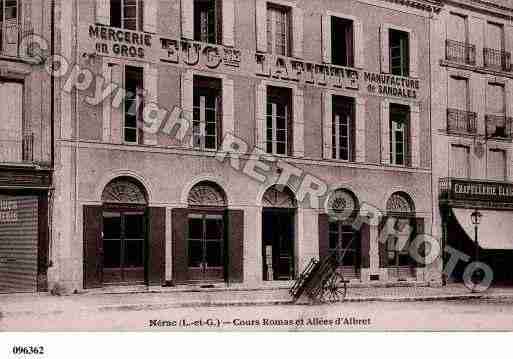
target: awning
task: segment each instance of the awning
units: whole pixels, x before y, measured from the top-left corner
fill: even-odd
[[[478,242],[480,247],[484,249],[507,250],[513,250],[513,212],[509,211],[478,210],[483,214],[478,230]],[[459,223],[471,240],[474,241],[475,234],[474,229],[474,225],[472,224],[471,215],[474,209],[463,209],[453,208],[453,212]]]

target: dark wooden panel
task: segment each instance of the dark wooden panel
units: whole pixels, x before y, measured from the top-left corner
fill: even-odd
[[[153,207],[148,209],[148,245],[147,268],[147,281],[149,285],[159,285],[164,284],[165,278],[165,230],[166,208],[159,208]]]
[[[178,284],[185,283],[188,281],[187,245],[188,217],[189,209],[177,208],[172,210],[172,227],[173,235],[172,239],[173,243],[173,281]]]
[[[318,241],[319,239],[319,256],[321,259],[327,257],[329,254],[329,215],[325,214],[320,214],[318,218],[319,236]]]
[[[102,287],[102,257],[103,247],[101,235],[102,229],[102,206],[84,206],[83,209],[84,231],[84,287],[85,289]]]
[[[227,268],[228,280],[229,283],[242,283],[243,281],[244,236],[244,211],[240,210],[228,210],[228,252],[227,250],[228,257],[228,264]]]

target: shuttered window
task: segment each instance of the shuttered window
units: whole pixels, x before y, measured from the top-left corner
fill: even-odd
[[[448,39],[464,43],[468,41],[467,17],[459,14],[450,13],[450,18],[448,22],[448,36],[447,34]]]
[[[410,52],[409,35],[407,32],[391,29],[389,31],[390,70],[393,75],[404,76],[409,76],[410,68]]]
[[[464,111],[468,111],[469,106],[468,87],[468,81],[466,78],[456,77],[451,76],[449,79],[449,93],[450,95],[448,99],[449,103],[449,108],[456,109]]]
[[[143,27],[143,15],[142,0],[110,0],[110,22],[112,27],[122,28],[124,29],[136,31],[142,31]]]
[[[284,56],[290,56],[291,50],[291,36],[290,32],[291,24],[291,11],[289,8],[272,4],[267,4],[267,44],[268,52]]]
[[[352,161],[354,158],[354,141],[355,133],[354,129],[355,119],[355,107],[354,98],[339,96],[333,96],[333,107],[332,112],[333,116],[332,123],[332,154],[333,158],[348,161]]]
[[[220,43],[222,38],[221,33],[222,26],[221,23],[221,12],[220,1],[212,0],[194,0],[194,40],[214,44]]]
[[[335,17],[331,17],[331,33],[332,63],[335,65],[353,67],[354,65],[354,25],[352,20]]]
[[[124,80],[126,93],[124,104],[124,141],[127,143],[142,143],[143,138],[142,123],[143,91],[144,93],[143,69],[139,67],[125,66],[125,76]]]
[[[266,151],[271,154],[286,155],[291,153],[291,127],[292,123],[291,114],[292,91],[290,89],[274,87],[268,87],[267,92],[267,105],[266,128]]]
[[[486,108],[487,114],[492,115],[504,116],[505,112],[505,90],[504,85],[492,83],[487,84],[486,103]]]
[[[469,155],[470,151],[469,147],[465,146],[457,145],[451,145],[450,172],[450,176],[454,178],[470,178],[470,168]]]
[[[502,50],[504,47],[503,43],[504,35],[504,30],[503,26],[498,24],[492,23],[487,23],[486,32],[486,47],[491,49],[498,50]]]
[[[488,153],[488,159],[487,177],[489,180],[504,181],[506,180],[506,154],[504,150],[496,149],[491,149]]]
[[[222,85],[221,80],[213,78],[198,76],[194,76],[193,123],[193,147],[197,149],[214,150],[218,148],[221,139],[222,131]]]
[[[390,163],[394,165],[404,166],[408,165],[408,156],[410,136],[409,135],[410,110],[408,106],[392,104],[390,106]]]

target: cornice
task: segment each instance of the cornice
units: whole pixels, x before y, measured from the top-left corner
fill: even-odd
[[[511,1],[511,5],[507,6],[491,0],[443,0],[444,4],[462,8],[469,10],[487,14],[506,19],[513,19],[513,1]]]
[[[440,12],[443,6],[442,0],[386,0],[386,1],[398,4],[415,8],[421,10],[438,13]]]

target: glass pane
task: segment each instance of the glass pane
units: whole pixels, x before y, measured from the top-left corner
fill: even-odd
[[[130,268],[131,267],[144,267],[144,240],[128,240],[124,242],[125,246],[125,252],[124,267]]]
[[[338,246],[338,232],[330,232],[329,237],[329,248],[332,249],[336,249]]]
[[[223,223],[222,219],[211,219],[207,218],[205,223],[206,225],[206,239],[209,240],[221,240],[223,237]]]
[[[126,128],[125,131],[125,141],[128,142],[137,142],[137,131],[136,129],[132,129]]]
[[[216,149],[217,147],[216,141],[216,137],[214,136],[206,136],[205,139],[205,148],[208,149]]]
[[[193,267],[195,268],[200,267],[203,262],[203,250],[202,241],[193,240],[189,240],[188,243],[188,265],[189,267]]]
[[[136,30],[136,26],[137,22],[134,18],[134,20],[125,20],[124,23],[124,28],[130,30]]]
[[[223,263],[222,256],[222,247],[221,242],[217,241],[207,241],[206,244],[206,262],[207,266],[212,267],[222,267]]]
[[[277,154],[286,155],[287,153],[286,149],[286,145],[283,143],[277,143]]]
[[[143,215],[125,215],[125,238],[130,239],[140,239],[144,238],[144,222]]]
[[[196,239],[198,240],[202,239],[203,235],[203,223],[201,218],[189,218],[189,239]]]
[[[104,250],[104,268],[120,268],[121,244],[121,240],[108,240],[103,242]]]
[[[103,229],[104,239],[120,239],[121,237],[121,217],[118,215],[112,217],[108,215],[103,217]]]

